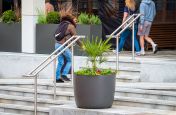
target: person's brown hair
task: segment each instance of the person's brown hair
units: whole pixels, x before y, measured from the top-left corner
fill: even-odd
[[[71,6],[65,6],[65,5],[61,7],[60,12],[60,21],[68,21],[76,27],[76,22],[74,21],[76,17],[73,15],[73,10]]]

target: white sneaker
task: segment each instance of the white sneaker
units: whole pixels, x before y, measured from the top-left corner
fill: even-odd
[[[156,52],[157,54],[158,49],[158,45],[156,43],[153,47],[152,45],[154,55]]]
[[[116,50],[112,50],[112,51],[115,55],[117,52]],[[120,53],[120,52],[119,51],[119,53]]]
[[[141,51],[140,53],[141,55],[145,55],[145,51]]]
[[[141,52],[136,52],[136,54],[135,52],[136,56],[140,56],[141,54]]]

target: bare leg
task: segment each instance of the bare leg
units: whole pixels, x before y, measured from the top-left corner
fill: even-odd
[[[152,46],[153,51],[155,54],[158,50],[157,48],[157,44],[155,44],[151,38],[147,36],[145,36],[145,40],[151,44]]]
[[[153,43],[153,41],[150,37],[146,36],[145,35],[145,40],[151,44]]]
[[[145,55],[144,46],[144,36],[140,36],[140,40],[141,52],[140,51],[141,55]]]
[[[141,49],[144,49],[144,36],[140,36],[140,43]]]

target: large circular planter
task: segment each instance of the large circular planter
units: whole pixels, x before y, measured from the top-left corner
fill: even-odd
[[[103,76],[80,76],[74,75],[74,93],[76,104],[78,108],[93,109],[98,109],[109,108],[112,106],[114,98],[115,88],[115,82],[116,76],[114,73],[113,75]]]

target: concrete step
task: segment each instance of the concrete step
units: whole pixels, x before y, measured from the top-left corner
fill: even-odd
[[[120,106],[113,106],[112,108],[104,109],[81,109],[76,107],[75,104],[71,104],[73,105],[67,105],[55,106],[51,107],[50,111],[50,115],[61,115],[59,114],[66,115],[176,115],[176,111],[161,110],[155,109],[151,109],[139,107]]]
[[[130,63],[126,64],[128,65],[120,64],[119,62],[119,70],[127,70],[136,71],[140,71],[140,67],[141,69],[140,65],[130,65]],[[103,68],[107,68],[116,69],[116,63],[115,62],[113,63],[104,63],[100,66]]]
[[[16,114],[12,113],[0,112],[0,115],[24,115],[22,114]]]
[[[33,106],[34,104],[34,98],[32,97],[16,96],[12,95],[0,94],[0,103],[13,104],[18,104],[26,106]],[[52,105],[59,105],[67,103],[72,103],[72,102],[64,100],[58,100],[48,99],[44,97],[42,98],[37,98],[38,106],[43,107],[48,107]]]
[[[149,99],[143,98],[127,97],[115,96],[114,105],[127,106],[136,107],[140,107],[149,108],[156,109],[167,110],[176,111],[176,101],[161,100],[157,99]]]
[[[140,80],[140,76],[136,76],[126,75],[117,75],[116,80],[118,82],[128,82],[126,83],[133,82],[139,82]]]
[[[35,80],[31,79],[25,79],[21,80],[21,79],[17,81],[12,79],[10,80],[5,82],[5,80],[0,80],[0,89],[4,89],[4,87],[1,88],[1,86],[11,87],[15,87],[19,88],[17,87],[24,88],[32,88],[33,90],[34,86],[34,82],[33,81]],[[47,80],[44,81],[46,82],[40,82],[41,80],[38,81],[38,89],[51,90],[53,90],[53,84],[54,86],[53,81],[54,80],[49,79]],[[67,82],[65,83],[58,83],[56,84],[58,92],[59,91],[73,91],[72,87],[73,87],[71,82]]]
[[[116,84],[117,87],[126,88],[140,89],[155,90],[170,91],[176,91],[176,83],[155,83],[145,82],[131,83],[124,83],[120,82]]]
[[[34,107],[32,106],[27,106],[14,104],[10,104],[0,103],[0,109],[4,111],[6,113],[20,114],[27,115],[34,115]],[[43,107],[38,107],[37,110],[37,112],[38,110],[37,115],[49,115],[49,108]]]
[[[157,99],[158,98],[154,99],[151,99],[143,97],[142,98],[136,97],[127,97],[115,95],[117,96],[115,96],[114,105],[117,105],[134,106],[132,105],[136,106],[153,108],[164,109],[171,110],[175,110],[176,108],[176,101],[165,100]],[[65,101],[74,101],[74,96],[73,92],[58,91],[57,94],[57,99]],[[42,90],[40,90],[38,95],[39,98],[48,99],[52,99],[52,96],[54,95],[49,95],[48,97],[48,94],[53,94],[50,91]],[[33,96],[33,91],[31,91],[31,88],[30,90],[26,90],[21,92],[21,93],[28,92],[25,96]],[[6,92],[5,92],[5,93],[9,94]],[[3,93],[2,91],[1,94]],[[16,94],[15,92],[14,94]]]
[[[176,92],[174,91],[170,91],[156,90],[145,89],[131,88],[128,87],[128,88],[120,86],[120,84],[118,83],[116,83],[117,87],[116,88],[116,92],[115,92],[117,96],[134,97],[144,98],[155,99],[168,100],[172,101],[176,101]],[[13,95],[20,96],[25,96],[25,97],[29,96],[33,96],[34,94],[33,95],[34,90],[30,88],[31,89],[27,88],[12,87],[8,86],[0,86],[0,93],[3,94]],[[72,86],[67,84],[67,86],[63,84],[58,84],[57,89],[57,99],[70,100],[74,100],[73,97],[73,88]],[[53,90],[38,89],[38,98],[47,97],[47,99],[53,99]],[[67,97],[64,96],[67,95]]]
[[[156,99],[165,100],[172,101],[176,101],[176,93],[175,91],[171,91],[155,90],[141,89],[129,88],[116,88],[116,90],[115,94],[119,96],[130,97],[144,98],[151,99]]]
[[[28,99],[29,96],[30,98],[29,102],[31,99],[32,101],[32,97],[34,96],[34,89],[24,88],[12,87],[4,86],[0,86],[0,94],[5,94],[9,95],[22,96],[26,98],[23,100]],[[74,100],[74,97],[73,92],[63,91],[57,91],[56,93],[57,97],[56,98],[57,100]],[[52,100],[54,96],[54,94],[53,96],[54,92],[53,90],[40,90],[42,89],[38,90],[38,98],[50,99],[50,100],[47,100],[47,102],[50,102],[51,99]],[[59,101],[58,103],[58,104],[62,102]],[[56,102],[51,101],[52,102],[54,103]],[[40,100],[43,101],[42,99]],[[57,101],[56,103],[57,104]]]
[[[132,83],[116,82],[116,87],[119,88],[119,87],[121,88],[125,88],[142,89],[154,90],[171,91],[176,91],[176,83],[154,83],[144,82]],[[0,79],[0,86],[10,86],[14,87],[29,88],[33,88],[34,86],[34,80],[32,79]],[[53,88],[53,80],[51,79],[38,79],[38,89],[47,89],[52,90]],[[59,83],[55,84],[57,85],[57,90],[70,91],[68,90],[72,91],[72,83],[70,82],[66,83]]]
[[[135,70],[123,69],[124,70],[121,69],[117,71],[120,72],[118,74],[123,76],[124,75],[130,76],[128,75],[135,76],[140,76],[140,71],[136,70],[135,72]]]
[[[140,89],[130,88],[116,87],[116,91],[115,94],[119,96],[132,97],[137,97],[141,98],[158,99],[165,100],[176,101],[176,92],[174,91],[168,91],[156,90]],[[28,97],[26,96],[31,96],[35,95],[33,93],[34,90],[33,89],[25,88],[14,87],[4,86],[0,86],[0,90],[1,94],[6,94],[19,96],[23,96]],[[72,100],[74,100],[73,95],[73,87],[68,85],[68,86],[61,85],[57,87],[57,93],[56,91],[57,97],[57,99]],[[53,99],[53,90],[38,89],[38,96],[39,98],[46,97],[49,99]],[[64,97],[66,94],[67,98]]]

